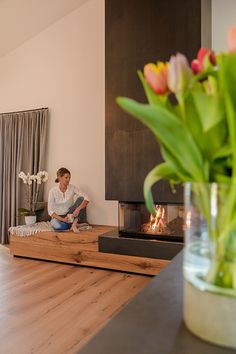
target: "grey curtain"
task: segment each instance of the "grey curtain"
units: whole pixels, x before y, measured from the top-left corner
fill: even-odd
[[[24,193],[23,188],[25,187],[18,177],[20,171],[28,172],[33,175],[40,170],[44,170],[46,137],[46,129],[48,117],[48,108],[42,109],[10,113],[4,113],[0,114],[0,243],[8,243],[8,227],[17,225],[17,211],[18,207],[22,207],[22,202]]]

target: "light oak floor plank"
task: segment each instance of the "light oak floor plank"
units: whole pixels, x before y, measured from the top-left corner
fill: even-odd
[[[151,278],[147,276],[97,269],[76,266],[50,262],[13,257],[9,253],[9,249],[0,245],[0,354],[70,354],[77,353],[81,347],[119,311],[128,302],[148,283]]]

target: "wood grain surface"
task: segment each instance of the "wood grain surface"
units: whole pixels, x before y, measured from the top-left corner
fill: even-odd
[[[131,299],[149,282],[150,277],[140,275],[76,266],[50,262],[46,262],[10,256],[8,248],[0,246],[0,354],[67,354],[75,353]]]
[[[104,253],[98,252],[98,236],[115,228],[107,226],[93,226],[92,230],[82,231],[80,233],[76,234],[72,232],[43,232],[27,237],[11,236],[10,241],[10,249],[12,255],[66,263],[79,265],[117,270],[150,275],[155,275],[159,273],[161,269],[167,265],[170,261],[157,259],[141,257]]]

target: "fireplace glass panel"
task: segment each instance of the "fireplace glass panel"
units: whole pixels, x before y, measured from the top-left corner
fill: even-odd
[[[157,216],[152,216],[146,208],[145,203],[127,203],[119,202],[119,235],[127,237],[138,237],[156,239],[174,241],[183,241],[183,204],[159,204],[155,205]]]

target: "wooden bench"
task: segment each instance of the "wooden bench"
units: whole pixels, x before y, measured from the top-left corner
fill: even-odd
[[[170,261],[166,260],[114,254],[99,252],[98,247],[98,236],[114,229],[114,227],[104,226],[94,226],[91,230],[82,231],[78,234],[69,231],[65,232],[41,232],[34,235],[25,237],[13,235],[10,236],[10,251],[13,256],[17,256],[66,263],[75,265],[88,266],[116,270],[149,275],[155,275],[159,273],[161,269],[167,265]]]

